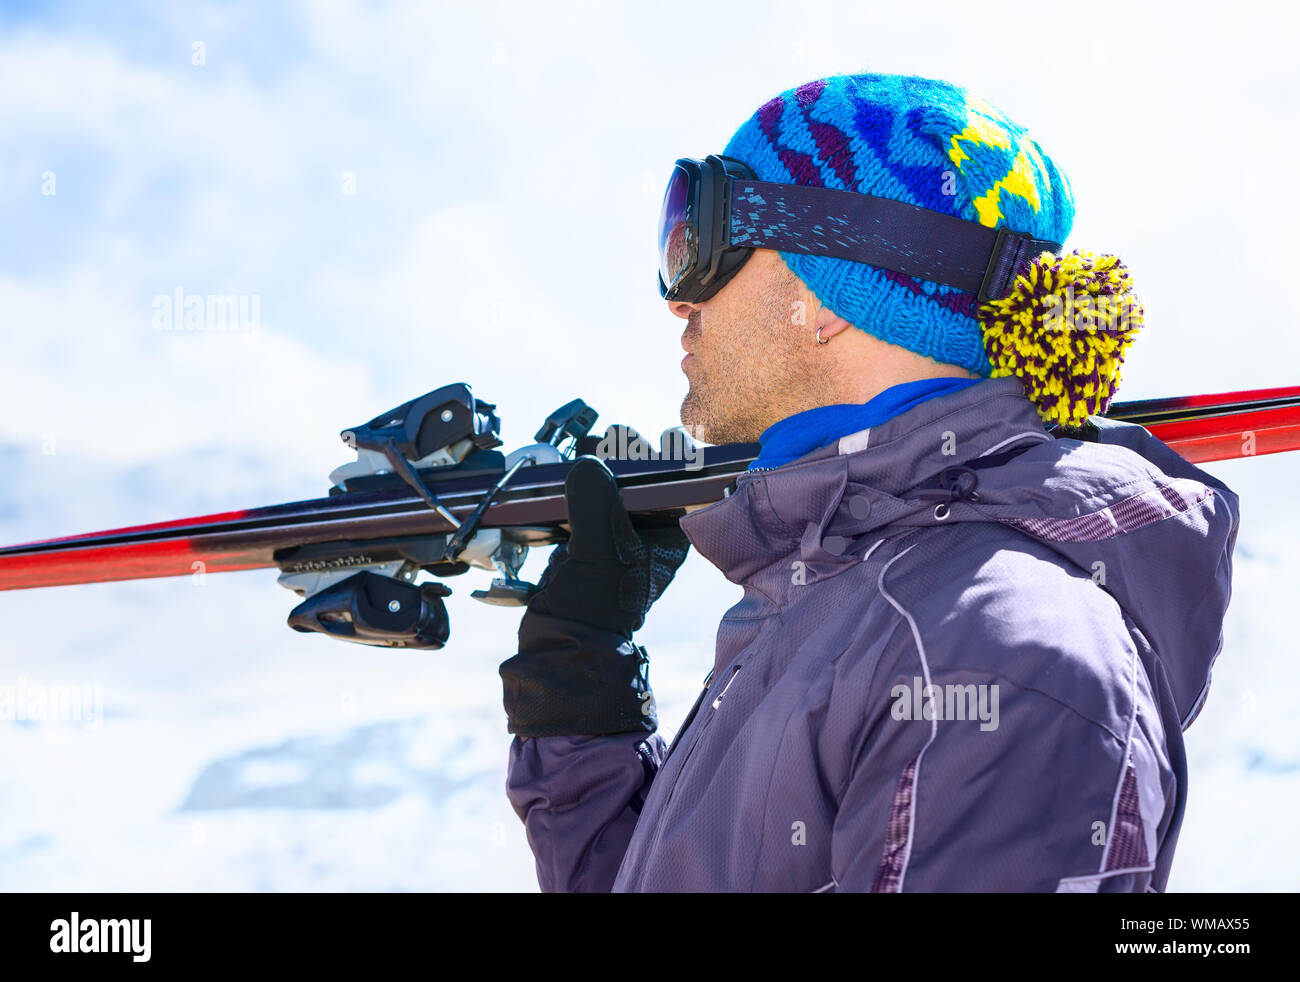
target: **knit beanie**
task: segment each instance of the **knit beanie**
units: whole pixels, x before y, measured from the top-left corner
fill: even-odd
[[[951,83],[913,76],[856,73],[801,84],[767,101],[735,132],[722,153],[747,163],[758,180],[862,192],[1048,241],[1064,243],[1072,227],[1075,203],[1066,177],[1027,131],[982,99]],[[846,259],[781,251],[784,262],[828,309],[881,340],[985,376],[1017,375],[1046,420],[1074,426],[1105,410],[1117,385],[1124,352],[1142,318],[1125,269],[1116,257],[1076,251],[1064,258],[1047,253],[1023,264],[1007,295],[981,304],[974,293]]]

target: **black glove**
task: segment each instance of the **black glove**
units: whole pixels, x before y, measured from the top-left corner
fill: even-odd
[[[622,503],[613,474],[598,457],[582,456],[571,469],[564,485],[571,532],[569,542],[556,546],[538,583],[539,591],[530,602],[530,609],[575,620],[629,637],[643,626],[646,612],[671,581],[689,552],[689,540],[677,525],[636,531]]]
[[[621,502],[613,475],[597,457],[583,456],[571,468],[564,487],[571,531],[569,542],[555,547],[519,627],[519,653],[501,665],[510,732],[523,736],[600,734],[657,729],[645,650],[631,642],[632,633],[643,625],[646,612],[671,581],[689,551],[689,541],[678,526],[636,532]]]

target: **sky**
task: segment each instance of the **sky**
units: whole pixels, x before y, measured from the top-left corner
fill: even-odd
[[[506,449],[525,443],[550,411],[576,397],[649,435],[679,423],[681,327],[654,290],[655,220],[672,160],[715,152],[760,104],[795,84],[847,71],[904,72],[960,82],[1026,126],[1069,177],[1079,211],[1068,245],[1119,254],[1146,305],[1146,324],[1126,363],[1121,399],[1297,384],[1300,333],[1290,296],[1300,205],[1289,171],[1300,150],[1300,87],[1288,10],[1273,4],[1092,3],[1087,9],[1009,4],[571,2],[567,3],[6,3],[0,7],[0,541],[11,542],[319,496],[346,454],[338,431],[440,385],[461,380],[498,407]],[[295,634],[283,625],[295,598],[261,572],[0,594],[0,684],[61,684],[103,692],[98,722],[0,720],[0,889],[535,890],[531,855],[502,789],[508,745],[496,664],[513,653],[517,616],[467,598],[483,582],[451,584],[452,644],[442,652],[392,654]],[[1235,592],[1209,703],[1187,735],[1192,788],[1170,889],[1296,889],[1300,864],[1288,817],[1300,800],[1293,592],[1300,575],[1299,454],[1209,465],[1243,497]],[[666,735],[680,723],[712,661],[714,625],[740,591],[694,553],[642,631]],[[159,326],[159,306],[178,294],[243,296],[249,314],[238,331],[174,331]]]

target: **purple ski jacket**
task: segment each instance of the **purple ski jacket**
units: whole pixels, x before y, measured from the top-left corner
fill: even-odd
[[[1188,792],[1182,732],[1200,711],[1222,639],[1239,511],[1236,494],[1136,425],[1100,420],[1100,442],[1052,438],[1016,379],[996,379],[939,397],[777,468],[745,472],[727,498],[685,516],[680,524],[698,551],[745,591],[720,624],[711,680],[669,749],[658,733],[514,739],[510,751],[506,792],[525,825],[544,891],[1159,891],[1167,882]],[[575,632],[570,644],[602,643]]]

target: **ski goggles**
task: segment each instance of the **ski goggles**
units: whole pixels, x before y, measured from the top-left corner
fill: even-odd
[[[977,294],[979,304],[1005,295],[1021,263],[1047,251],[1057,253],[1062,245],[1001,228],[995,228],[898,201],[850,191],[758,181],[742,160],[712,154],[703,159],[681,158],[676,161],[663,198],[658,229],[660,294],[665,300],[698,303],[711,298],[741,269],[756,247],[860,262]]]

